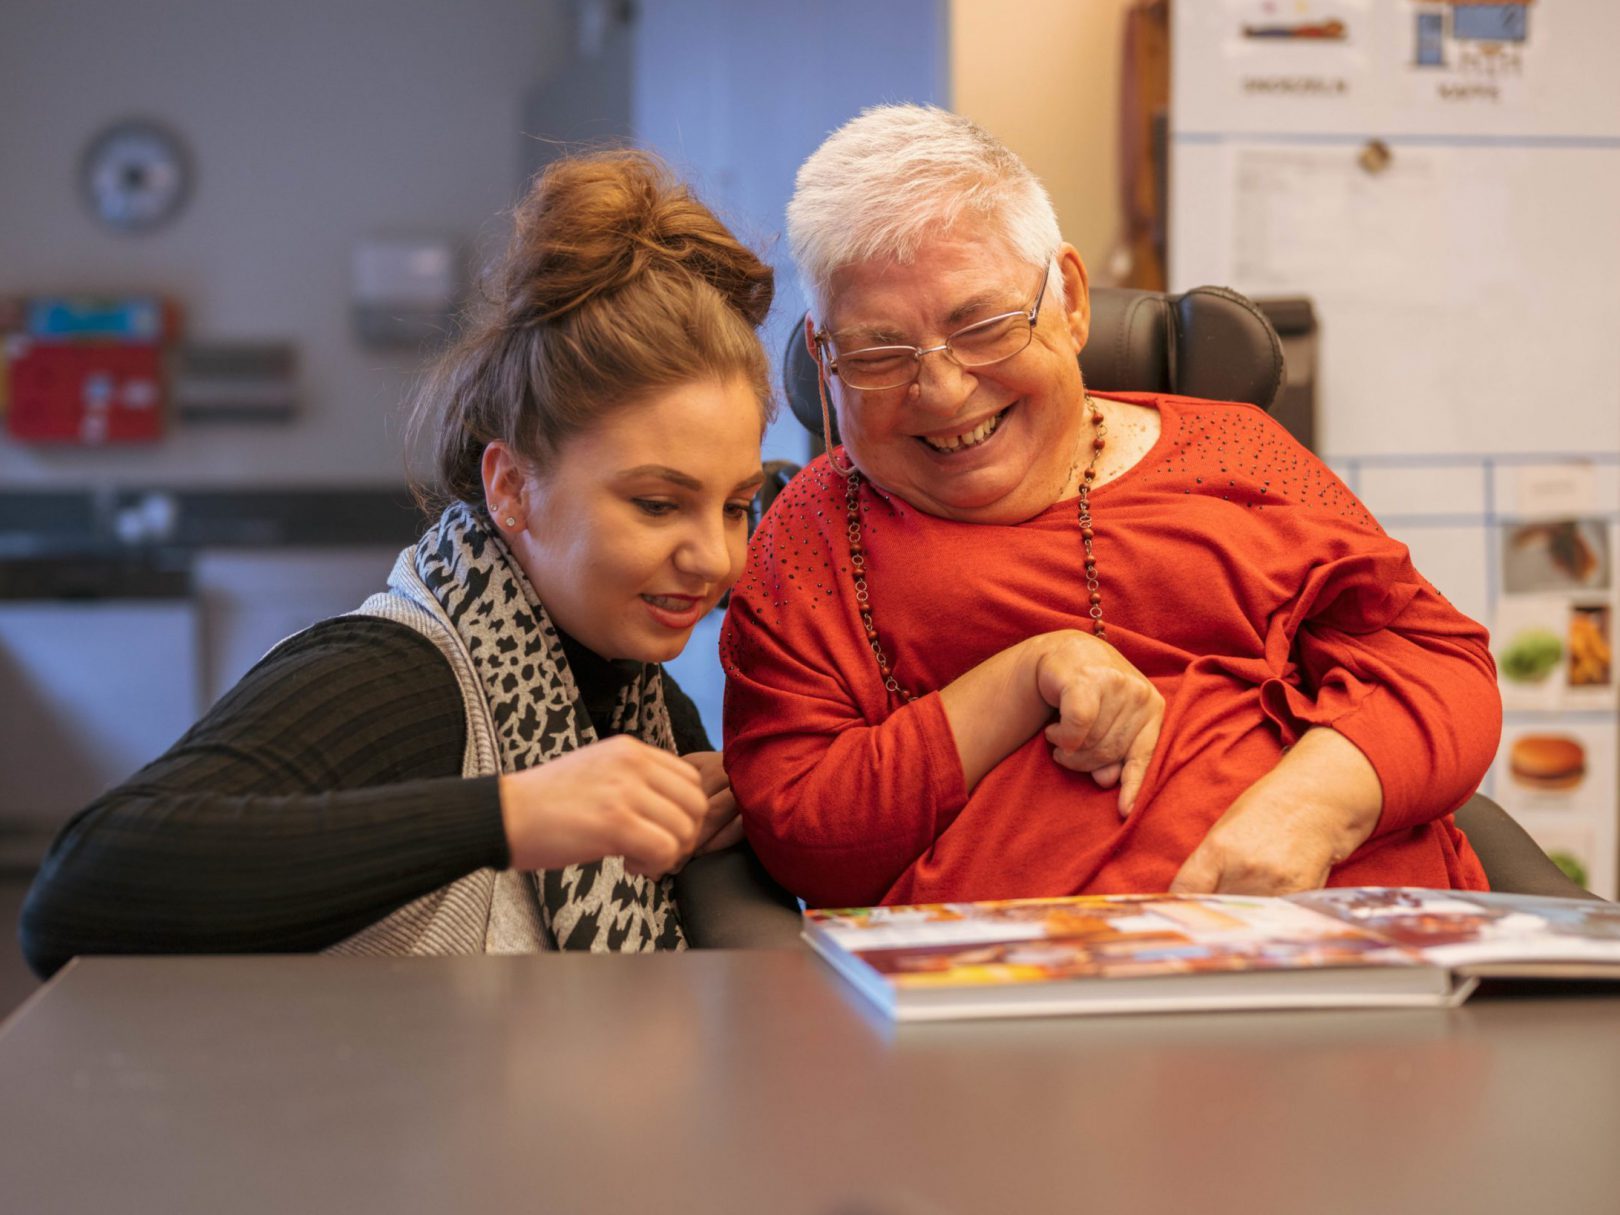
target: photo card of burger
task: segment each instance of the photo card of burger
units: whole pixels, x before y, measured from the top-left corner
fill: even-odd
[[[1508,749],[1507,775],[1510,786],[1534,794],[1560,795],[1578,790],[1588,777],[1587,746],[1561,726],[1516,733]]]
[[[1511,716],[1504,729],[1503,741],[1487,790],[1575,880],[1608,899],[1616,896],[1616,855],[1617,755],[1615,722],[1608,716],[1579,715]]]

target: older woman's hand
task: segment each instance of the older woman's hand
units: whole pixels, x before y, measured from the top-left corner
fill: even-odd
[[[1169,885],[1170,892],[1277,895],[1323,887],[1333,866],[1348,858],[1372,833],[1382,809],[1382,786],[1370,762],[1352,742],[1329,728],[1311,729],[1286,753],[1276,767],[1242,793],[1212,827]]]
[[[1058,712],[1058,720],[1045,728],[1045,739],[1053,745],[1055,762],[1072,770],[1088,773],[1102,787],[1119,783],[1119,809],[1122,816],[1131,811],[1160,733],[1165,707],[1164,699],[1151,682],[1107,643],[1077,630],[1049,635],[1036,664],[1036,684],[1043,701]]]

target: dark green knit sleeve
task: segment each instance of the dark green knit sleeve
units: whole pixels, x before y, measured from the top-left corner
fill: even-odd
[[[409,901],[478,868],[504,865],[508,860],[496,778],[460,778],[466,723],[460,690],[449,665],[432,643],[403,625],[359,616],[323,622],[282,646],[255,667],[167,752],[76,815],[53,844],[23,908],[20,933],[25,957],[45,976],[79,953],[311,951],[330,945]]]

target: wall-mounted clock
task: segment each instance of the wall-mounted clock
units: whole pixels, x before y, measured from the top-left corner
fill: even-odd
[[[191,188],[191,164],[182,140],[167,127],[144,120],[130,120],[113,124],[95,135],[87,146],[80,163],[80,185],[86,201],[95,217],[108,227],[122,232],[147,232],[164,226],[182,210]]]

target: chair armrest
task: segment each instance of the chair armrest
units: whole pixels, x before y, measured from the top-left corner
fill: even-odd
[[[779,949],[800,947],[801,918],[797,901],[770,877],[745,842],[723,850],[694,858],[675,876],[675,893],[689,945],[695,948],[750,948]]]
[[[1507,893],[1589,899],[1598,898],[1568,877],[1499,805],[1476,793],[1455,814],[1455,822],[1467,837],[1484,868],[1492,890]]]

